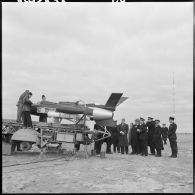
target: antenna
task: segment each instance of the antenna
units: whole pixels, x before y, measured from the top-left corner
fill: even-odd
[[[175,84],[174,75],[174,71],[173,73],[173,116],[175,116]]]

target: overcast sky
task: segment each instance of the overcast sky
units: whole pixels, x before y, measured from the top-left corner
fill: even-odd
[[[83,100],[87,103],[98,103],[105,104],[112,92],[121,92],[129,98],[117,108],[114,118],[120,122],[121,118],[125,116],[127,124],[133,121],[138,117],[152,117],[157,118],[168,125],[168,117],[173,114],[173,71],[175,79],[175,104],[176,108],[175,121],[178,126],[178,132],[193,132],[193,2],[167,3],[126,3],[122,4],[104,3],[38,3],[34,4],[24,3],[2,3],[2,17],[3,65],[2,69],[3,77],[2,89],[3,101],[3,118],[16,119],[16,104],[20,95],[24,90],[29,89],[33,94],[32,99],[33,103],[39,101],[44,93],[49,101],[72,101]]]

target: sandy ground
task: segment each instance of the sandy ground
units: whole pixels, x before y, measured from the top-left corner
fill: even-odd
[[[98,156],[92,156],[87,159],[83,158],[70,157],[62,158],[57,160],[16,166],[3,167],[2,174],[3,179],[2,184],[4,193],[53,193],[99,193],[103,192],[114,193],[114,192],[135,193],[153,192],[158,193],[193,193],[193,134],[178,134],[178,150],[179,148],[178,158],[169,158],[170,152],[169,141],[162,154],[163,156],[160,158],[149,155],[148,157],[144,157],[135,155],[123,155],[119,153],[110,154],[106,154],[106,158],[102,159]],[[17,154],[19,155],[7,156],[3,156],[3,166],[18,163],[20,163],[38,160],[39,155],[35,154]],[[42,160],[47,160],[56,157],[47,155]]]

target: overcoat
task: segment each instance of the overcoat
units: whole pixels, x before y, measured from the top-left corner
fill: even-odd
[[[148,121],[147,120],[146,125],[148,129],[148,146],[154,147],[153,146],[153,142],[152,142],[155,129],[155,122],[153,121]]]
[[[171,139],[177,139],[176,133],[177,125],[175,123],[171,123],[173,124],[170,124],[168,132],[168,138]]]
[[[148,138],[147,132],[147,128],[145,124],[144,123],[140,125],[139,128],[140,130],[139,135],[139,139],[142,140],[147,140]]]
[[[154,147],[158,150],[162,150],[163,149],[162,134],[162,130],[160,126],[159,125],[155,127],[155,133],[154,131],[153,141]]]
[[[163,139],[167,139],[168,135],[168,128],[166,127],[162,127],[162,137]]]
[[[117,126],[117,127],[119,134],[119,146],[128,146],[128,141],[127,137],[129,129],[128,125],[125,123],[124,124],[124,125],[121,124]],[[121,132],[120,134],[121,131],[124,132],[124,136]]]

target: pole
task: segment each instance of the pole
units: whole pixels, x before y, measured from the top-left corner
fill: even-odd
[[[175,118],[175,86],[174,75],[174,71],[173,73],[173,115]]]

